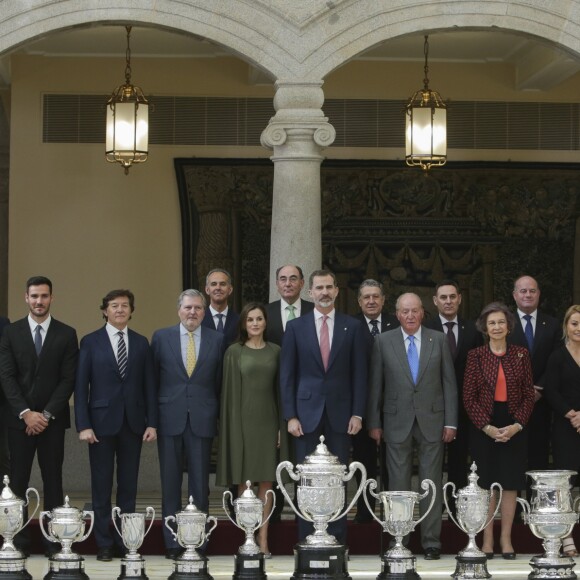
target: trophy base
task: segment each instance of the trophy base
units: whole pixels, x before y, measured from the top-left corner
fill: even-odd
[[[535,556],[529,561],[533,571],[528,575],[529,580],[550,580],[554,579],[563,580],[575,580],[577,576],[573,569],[575,565],[574,559],[570,557],[548,558],[541,556]]]
[[[148,580],[148,577],[145,572],[145,560],[142,558],[133,559],[129,559],[123,558],[121,561],[121,572],[117,579],[118,580],[123,580],[129,578],[137,578],[143,580]]]
[[[26,558],[21,557],[9,558],[4,557],[0,559],[0,580],[32,580],[32,575],[25,569]]]
[[[352,580],[347,571],[348,551],[347,547],[343,545],[323,546],[314,546],[301,544],[297,544],[294,549],[295,561],[295,568],[294,573],[291,577],[291,580],[322,580],[326,579],[347,580]]]
[[[416,557],[412,555],[408,556],[400,556],[394,557],[389,553],[393,550],[389,550],[382,556],[381,563],[381,573],[377,576],[377,580],[420,580],[420,576],[416,570]]]
[[[487,569],[487,559],[485,555],[478,557],[456,556],[457,565],[455,571],[451,576],[457,580],[486,579],[492,578]]]
[[[178,558],[174,563],[174,571],[168,578],[168,580],[213,580],[213,577],[209,574],[208,565],[208,559],[204,556],[200,556],[195,559],[182,559]]]
[[[239,554],[239,553],[234,556],[235,564],[235,571],[232,577],[235,580],[267,580],[267,575],[265,572],[265,563],[264,554],[260,553],[253,555]]]

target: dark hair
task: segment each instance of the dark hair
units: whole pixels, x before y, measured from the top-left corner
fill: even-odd
[[[292,264],[284,264],[286,265],[281,266],[277,269],[275,275],[277,281],[279,274],[279,273],[283,268],[288,267],[292,267],[296,268],[299,273],[299,276],[301,280],[305,278],[304,277],[302,269],[298,265]]]
[[[509,333],[513,330],[515,323],[515,319],[512,313],[504,303],[497,301],[489,304],[483,308],[476,322],[476,328],[485,335],[487,336],[487,319],[490,314],[500,312],[505,315]]]
[[[258,308],[263,314],[267,326],[267,315],[266,306],[260,302],[254,301],[246,304],[241,311],[238,326],[238,342],[243,346],[248,339],[248,336],[246,322],[249,312]]]
[[[313,281],[315,277],[322,277],[329,276],[333,278],[334,286],[338,286],[336,277],[334,273],[329,270],[325,269],[320,269],[312,272],[309,277],[309,288],[312,289],[313,285]]]
[[[126,289],[118,289],[108,292],[107,294],[102,300],[100,308],[103,313],[103,317],[107,321],[107,317],[104,312],[108,307],[109,303],[116,298],[125,297],[129,299],[130,308],[132,314],[135,308],[134,303],[134,294],[130,290]]]
[[[46,277],[42,276],[33,276],[27,280],[26,284],[26,288],[27,294],[30,287],[32,286],[47,285],[50,290],[50,294],[52,294],[52,283],[50,279]]]
[[[444,286],[453,286],[456,290],[458,294],[462,294],[460,289],[458,283],[453,280],[449,279],[445,279],[438,283],[435,287],[435,296],[436,296],[439,289]]]

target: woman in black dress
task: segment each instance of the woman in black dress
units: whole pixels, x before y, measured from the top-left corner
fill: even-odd
[[[544,395],[554,409],[554,420],[552,434],[552,443],[553,463],[555,469],[580,470],[580,305],[573,305],[567,311],[564,318],[563,329],[564,345],[552,353],[548,361],[546,372],[542,380]],[[563,539],[563,551],[566,556],[574,557],[578,555],[572,536]]]
[[[489,488],[494,481],[502,485],[500,548],[504,559],[515,559],[515,554],[511,539],[511,532],[515,512],[517,491],[524,488],[527,452],[527,434],[525,427],[534,406],[534,394],[531,364],[527,348],[507,344],[507,336],[514,326],[514,317],[503,303],[494,302],[484,308],[475,325],[489,341],[486,345],[469,351],[466,366],[463,390],[464,406],[471,422],[470,440],[471,454],[478,467],[479,482],[482,488]],[[489,559],[494,555],[493,523],[485,528],[482,548]],[[491,497],[489,516],[495,511],[497,498]]]

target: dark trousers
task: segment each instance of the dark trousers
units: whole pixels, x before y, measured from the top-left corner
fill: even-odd
[[[367,478],[376,480],[378,471],[377,466],[377,459],[380,448],[373,439],[369,437],[365,422],[363,419],[363,427],[359,433],[352,437],[353,460],[361,462],[365,468],[367,473]],[[372,517],[364,500],[363,493],[357,501],[357,509],[356,520],[360,522],[372,521]],[[372,495],[367,494],[368,501],[374,512],[376,500]],[[360,471],[357,470],[355,477],[359,486],[362,477]],[[386,489],[386,482],[381,482],[384,489]]]
[[[8,428],[8,447],[12,459],[10,469],[10,486],[14,494],[24,499],[29,483],[34,457],[37,456],[43,483],[43,491],[39,490],[44,499],[44,511],[50,511],[56,507],[62,506],[64,501],[62,479],[62,469],[64,458],[64,443],[65,429],[62,424],[50,422],[48,427],[39,435],[27,435],[24,430]],[[16,545],[21,549],[28,551],[30,547],[29,527],[25,527],[16,537]]]
[[[89,456],[91,471],[92,505],[94,513],[94,534],[96,543],[99,548],[110,547],[115,543],[122,548],[122,540],[115,531],[114,536],[110,528],[112,507],[111,502],[114,472],[116,467],[117,490],[116,495],[116,506],[120,508],[121,513],[135,513],[140,459],[142,443],[142,435],[135,434],[124,419],[123,425],[119,433],[113,436],[97,436],[99,443],[89,444]]]
[[[325,412],[319,424],[315,430],[300,437],[294,439],[295,443],[296,459],[298,464],[303,463],[306,456],[312,453],[320,442],[319,439],[322,434],[325,438],[324,443],[330,452],[338,457],[341,463],[348,466],[351,441],[351,436],[346,433],[340,433],[333,430],[328,419]],[[346,543],[347,520],[345,516],[329,524],[328,532],[336,537],[339,543]],[[312,524],[299,517],[298,522],[299,541],[305,540],[306,536],[313,532],[313,528]]]
[[[535,403],[533,410],[527,425],[528,437],[528,459],[527,470],[545,470],[549,469],[550,445],[551,440],[552,418],[552,409],[546,399],[542,398]],[[532,481],[527,477],[527,496],[530,501],[532,494],[530,485]]]
[[[162,499],[162,512],[163,520],[168,516],[173,516],[182,509],[182,502],[183,456],[186,460],[188,475],[188,497],[193,497],[193,502],[197,508],[207,514],[209,502],[209,480],[211,449],[213,438],[198,437],[193,434],[188,420],[185,430],[182,434],[175,436],[158,436],[158,443],[161,477]],[[166,549],[179,548],[178,544],[165,525],[162,527]]]
[[[10,475],[9,449],[8,448],[8,435],[5,416],[7,411],[6,404],[2,403],[0,406],[0,480],[3,479],[4,475]]]

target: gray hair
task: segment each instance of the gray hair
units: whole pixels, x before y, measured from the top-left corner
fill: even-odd
[[[408,293],[404,293],[400,295],[397,299],[395,307],[395,309],[398,313],[400,305],[400,302],[403,297],[412,296],[413,296],[419,300],[420,307],[423,308],[423,306],[421,298],[416,293],[412,293],[410,292]]]
[[[372,279],[365,279],[360,285],[358,291],[358,297],[362,296],[361,295],[361,292],[363,288],[368,287],[379,288],[381,295],[381,296],[385,296],[384,288],[382,283],[376,280]]]
[[[206,276],[206,287],[209,283],[209,277],[214,273],[222,273],[227,277],[227,281],[230,286],[232,285],[232,279],[230,274],[227,270],[220,268],[216,268],[209,271]]]
[[[186,297],[194,298],[197,297],[201,298],[204,309],[206,306],[206,300],[204,294],[198,290],[194,289],[186,289],[179,295],[178,300],[178,309],[182,307],[183,299]]]

